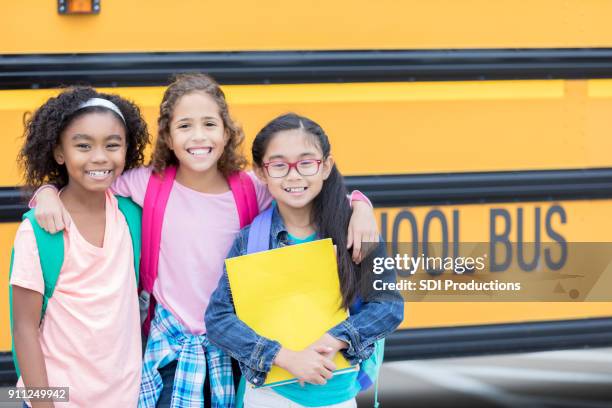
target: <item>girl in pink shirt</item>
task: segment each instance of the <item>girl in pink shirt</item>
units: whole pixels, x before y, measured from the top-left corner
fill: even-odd
[[[142,206],[151,174],[163,174],[171,166],[178,168],[165,209],[161,233],[157,278],[152,293],[157,305],[146,350],[139,407],[194,405],[234,406],[231,376],[228,385],[229,357],[207,342],[204,313],[221,274],[224,259],[240,226],[236,204],[228,185],[228,175],[244,169],[247,162],[239,149],[244,139],[243,131],[231,117],[223,91],[212,78],[200,74],[180,75],[167,89],[161,104],[158,122],[158,135],[150,166],[129,170],[112,184],[114,193],[129,197]],[[371,206],[361,201],[355,208],[348,234],[350,242],[354,242],[354,257],[360,257],[360,242],[377,240],[378,234]],[[51,189],[45,189],[38,194],[37,220],[51,229],[63,228],[62,209]],[[271,204],[271,197],[265,185],[249,172],[249,176],[254,185],[259,211]],[[207,371],[210,385],[210,398],[204,398],[204,384]],[[199,368],[187,371],[190,365]]]
[[[34,387],[68,387],[69,403],[56,402],[55,406],[86,407],[121,407],[136,406],[141,376],[141,348],[135,267],[131,237],[126,220],[118,208],[117,200],[108,189],[121,172],[142,164],[144,148],[148,142],[147,127],[136,105],[118,96],[98,93],[93,88],[76,88],[66,90],[40,107],[28,122],[25,133],[25,143],[19,156],[28,186],[37,187],[44,183],[52,183],[62,188],[60,199],[66,211],[66,227],[63,234],[64,252],[59,276],[52,297],[46,297],[42,270],[33,226],[27,218],[20,225],[16,235],[11,277],[12,293],[14,346],[21,375],[17,386]],[[54,407],[53,402],[32,401],[32,407]]]

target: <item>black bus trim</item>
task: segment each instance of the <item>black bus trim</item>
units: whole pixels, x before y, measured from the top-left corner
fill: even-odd
[[[0,89],[17,89],[48,88],[79,84],[86,84],[99,87],[163,86],[168,84],[174,74],[195,71],[208,73],[224,84],[259,84],[430,81],[612,78],[612,48],[528,48],[524,49],[442,49],[418,50],[337,50],[255,51],[218,52],[147,52],[113,53],[35,54],[0,54]]]
[[[612,318],[587,318],[583,319],[552,321],[545,321],[432,328],[408,329],[398,330],[386,338],[384,359],[386,362],[435,358],[456,357],[510,353],[518,353],[594,347],[608,347],[612,345]],[[11,353],[0,353],[0,385],[12,385],[17,381]]]
[[[349,190],[358,189],[365,193],[376,207],[403,207],[518,202],[553,201],[595,199],[612,199],[612,168],[591,168],[586,169],[515,171],[392,175],[354,176],[344,177]],[[26,209],[27,198],[19,187],[1,187],[0,192],[0,222],[18,222]]]
[[[612,317],[567,320],[496,324],[399,330],[387,337],[385,348],[385,361],[472,356],[479,355],[544,351],[593,347],[608,347],[612,345]]]

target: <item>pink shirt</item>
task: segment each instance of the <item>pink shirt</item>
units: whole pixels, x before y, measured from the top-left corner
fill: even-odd
[[[69,386],[70,403],[56,403],[56,406],[85,407],[120,407],[136,406],[139,393],[141,370],[141,344],[137,289],[133,261],[132,243],[126,221],[118,207],[116,198],[107,191],[106,198],[106,218],[104,242],[102,248],[90,244],[79,232],[75,224],[69,221],[63,234],[65,247],[64,261],[53,296],[49,300],[45,316],[40,329],[40,339],[50,386]],[[44,284],[38,250],[30,221],[24,220],[18,229],[14,246],[15,252],[13,269],[10,284],[32,290],[44,294]],[[21,377],[17,386],[24,386]]]
[[[162,227],[158,271],[158,276],[153,289],[153,294],[157,301],[194,334],[202,334],[206,332],[204,316],[211,294],[216,288],[223,269],[224,260],[240,228],[237,208],[231,191],[219,194],[202,193],[186,187],[175,181],[168,200]],[[130,197],[142,207],[151,170],[150,166],[127,171],[114,182],[112,189],[119,195]],[[259,209],[266,209],[270,204],[272,199],[265,185],[249,172],[254,182]]]

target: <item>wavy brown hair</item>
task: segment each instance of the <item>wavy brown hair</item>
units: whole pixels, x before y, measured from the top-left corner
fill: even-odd
[[[142,165],[144,157],[144,150],[149,141],[149,136],[146,123],[138,107],[133,103],[117,95],[101,93],[90,87],[74,87],[63,90],[58,96],[50,98],[27,119],[25,124],[24,143],[19,153],[18,163],[23,171],[27,191],[48,183],[60,187],[68,185],[68,176],[65,165],[57,164],[53,154],[54,150],[59,143],[62,132],[77,118],[92,112],[110,112],[125,126],[127,147],[124,171]],[[92,98],[100,98],[108,100],[115,104],[121,112],[125,121],[120,118],[115,112],[104,107],[96,106],[80,108],[81,104]]]
[[[246,166],[247,161],[240,149],[244,139],[244,133],[241,127],[231,117],[224,93],[217,82],[211,77],[205,74],[194,73],[178,75],[166,90],[161,104],[158,122],[158,134],[151,161],[154,172],[161,173],[168,166],[179,164],[177,157],[170,148],[171,142],[170,125],[175,106],[182,97],[193,92],[203,92],[212,97],[218,106],[228,140],[223,153],[217,163],[217,167],[225,177],[234,172],[242,170]]]

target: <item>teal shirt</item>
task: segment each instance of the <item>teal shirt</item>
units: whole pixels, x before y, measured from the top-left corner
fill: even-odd
[[[333,376],[325,385],[321,385],[305,384],[303,388],[299,383],[294,383],[273,387],[271,388],[280,395],[298,404],[309,407],[314,407],[337,404],[354,398],[360,390],[360,387],[357,379],[358,371],[353,371],[346,373]],[[288,234],[288,238],[292,244],[299,244],[314,241],[316,237],[316,233],[305,238],[301,239]]]
[[[292,245],[296,244],[300,244],[314,241],[316,238],[316,233],[314,233],[304,238],[300,238],[296,237],[289,233],[287,233],[288,238]]]

